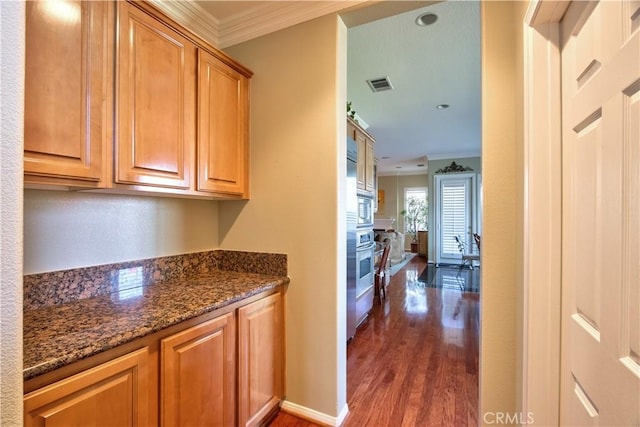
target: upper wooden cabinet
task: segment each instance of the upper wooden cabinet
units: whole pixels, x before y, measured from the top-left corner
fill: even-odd
[[[107,147],[107,109],[106,96],[110,76],[107,61],[108,4],[103,2],[69,1],[62,2],[44,1],[26,2],[26,43],[24,129],[24,161],[25,183],[63,183],[74,186],[105,187],[105,155]]]
[[[375,172],[374,167],[375,163],[374,150],[374,146],[375,140],[356,123],[352,119],[348,118],[347,123],[347,128],[348,136],[352,138],[356,141],[357,151],[356,179],[357,185],[357,189],[369,192],[374,192],[376,187],[375,184]]]
[[[25,117],[25,184],[52,184],[74,187],[104,188],[114,192],[137,191],[209,198],[249,198],[249,82],[252,72],[159,11],[149,2],[38,1],[27,3],[27,47]]]
[[[375,163],[374,150],[374,142],[371,138],[366,138],[365,149],[365,169],[364,173],[365,177],[365,191],[373,192],[375,188],[375,178],[374,167]]]
[[[148,426],[150,421],[149,400],[149,375],[153,375],[147,367],[149,360],[149,351],[146,347],[27,394],[24,398],[24,427],[54,427],[87,425],[94,426]]]
[[[189,189],[191,181],[191,167],[195,143],[196,89],[195,73],[197,48],[188,39],[136,7],[128,3],[118,2],[119,35],[118,40],[116,95],[117,127],[115,181],[119,183],[149,185],[185,189]]]
[[[248,127],[249,103],[249,83],[247,77],[226,65],[219,59],[200,49],[199,54],[198,77],[199,84],[198,89],[199,108],[198,113],[198,178],[197,191],[226,193],[248,197],[248,153],[249,131]]]

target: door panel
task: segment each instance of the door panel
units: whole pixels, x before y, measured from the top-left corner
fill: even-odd
[[[103,156],[107,140],[106,133],[106,113],[108,106],[105,101],[109,72],[106,63],[108,6],[106,2],[43,2],[26,2],[25,116],[24,128],[25,174],[30,175],[76,179],[85,182],[78,185],[94,187],[103,179]]]
[[[252,426],[256,425],[278,406],[282,397],[283,379],[283,370],[282,301],[281,294],[277,293],[242,307],[238,311],[238,358],[239,362],[238,371],[238,388],[239,392],[238,413],[238,421],[240,426]]]
[[[116,183],[141,184],[186,189],[190,188],[191,153],[195,145],[196,47],[187,39],[131,4],[119,3],[118,77],[116,90],[118,114],[118,139],[116,143]]]
[[[561,404],[560,424],[565,425],[640,425],[640,367],[638,358],[640,287],[638,238],[639,232],[640,199],[639,143],[640,33],[637,29],[638,2],[573,2],[562,21],[563,153],[562,317]]]
[[[235,373],[236,369],[235,358],[235,318],[233,312],[205,322],[166,338],[161,343],[161,426],[229,426],[235,424]]]
[[[249,84],[247,78],[207,52],[199,50],[199,115],[198,126],[199,130],[198,141],[198,190],[228,193],[247,196],[248,191],[248,134],[247,123],[249,99]]]
[[[101,427],[116,426],[149,426],[149,384],[152,373],[148,368],[150,350],[146,347],[133,352],[27,394],[24,398],[24,426],[29,427],[35,426],[44,427],[89,426]]]
[[[472,234],[476,229],[476,203],[477,199],[476,190],[476,174],[456,174],[455,175],[435,177],[436,198],[435,202],[437,235],[436,236],[436,264],[462,264],[462,256],[454,236],[459,236],[465,245],[466,253],[471,254],[475,249]]]
[[[365,136],[361,132],[356,132],[355,139],[357,146],[357,167],[356,171],[357,183],[357,189],[362,190],[366,190],[366,157],[367,141]]]
[[[629,230],[625,234],[623,244],[623,259],[625,263],[625,269],[623,273],[623,282],[622,297],[624,304],[622,308],[622,315],[623,329],[626,333],[622,340],[627,340],[628,344],[622,349],[625,354],[622,362],[637,370],[640,362],[640,288],[637,284],[640,273],[640,240],[636,237],[640,235],[640,174],[636,173],[629,176],[625,186],[623,199],[625,204],[624,211],[629,212],[623,223],[624,229]],[[640,84],[636,84],[632,91],[625,91],[624,107],[625,127],[624,131],[626,142],[624,148],[625,170],[637,169],[640,164]],[[640,12],[636,14],[640,21]]]

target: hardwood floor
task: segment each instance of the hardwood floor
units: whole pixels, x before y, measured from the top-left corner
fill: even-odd
[[[350,411],[343,425],[349,427],[380,426],[474,426],[478,424],[479,293],[462,292],[458,289],[426,287],[417,280],[426,266],[425,259],[416,257],[390,279],[388,298],[374,308],[369,318],[358,328],[356,336],[347,347],[347,400]],[[281,412],[270,425],[305,427],[317,425]],[[446,274],[438,274],[431,277],[446,277]]]

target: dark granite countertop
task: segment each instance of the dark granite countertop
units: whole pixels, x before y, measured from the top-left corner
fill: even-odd
[[[188,279],[180,279],[144,286],[130,286],[125,289],[105,295],[97,296],[63,304],[24,310],[24,380],[29,379],[184,321],[290,282],[287,277],[220,270],[209,272],[206,276]]]

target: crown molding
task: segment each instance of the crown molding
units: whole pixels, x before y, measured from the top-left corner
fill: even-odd
[[[220,29],[220,21],[200,7],[196,2],[188,1],[148,0],[156,7],[186,27],[191,31],[214,46],[219,48],[221,38]]]
[[[432,155],[428,156],[429,161],[436,160],[452,160],[466,158],[481,157],[481,152],[474,150],[472,151],[460,152],[453,154],[445,154],[447,153]]]
[[[260,6],[249,8],[226,19],[220,20],[210,14],[195,2],[191,1],[149,0],[152,4],[199,36],[221,49],[326,15],[339,12],[367,2],[367,0],[315,1],[285,1],[265,2]]]
[[[339,12],[366,2],[366,0],[340,1],[296,1],[270,2],[261,7],[253,8],[220,22],[220,47],[224,48],[307,21],[329,14]]]

